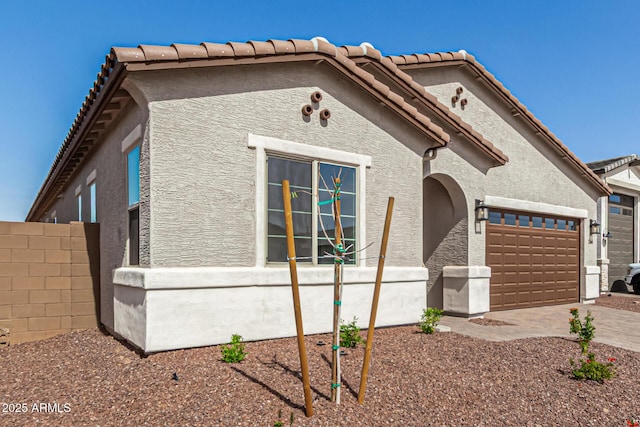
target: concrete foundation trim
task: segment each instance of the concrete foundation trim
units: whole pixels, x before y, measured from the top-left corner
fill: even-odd
[[[446,313],[466,317],[476,317],[490,311],[490,286],[491,268],[487,266],[445,266],[443,269],[443,308]]]
[[[296,332],[288,268],[228,268],[160,268],[156,269],[122,268],[114,271],[116,281],[114,299],[115,333],[149,353],[184,348],[212,345],[228,342],[232,334],[239,334],[249,341],[294,336]],[[426,301],[426,284],[428,273],[426,268],[389,267],[385,270],[376,322],[376,326],[387,326],[417,323]],[[332,329],[333,297],[333,268],[300,268],[299,272],[302,314],[305,334],[327,333]],[[360,327],[368,326],[376,268],[345,269],[345,283],[342,300],[342,319],[349,321],[356,316]]]
[[[181,268],[146,268],[125,267],[114,270],[114,284],[147,289],[182,289],[227,287],[270,286],[290,285],[290,275],[288,267],[203,267]],[[384,267],[383,282],[403,282],[426,281],[428,277],[428,269],[423,267]],[[333,283],[333,268],[325,266],[319,267],[298,267],[298,274],[299,281],[301,286],[326,284]],[[350,284],[375,282],[377,267],[344,267],[344,283]]]
[[[599,266],[585,266],[585,283],[581,290],[581,301],[586,303],[591,302],[600,296],[600,274],[601,270]]]
[[[577,218],[588,218],[588,210],[562,206],[543,203],[524,200],[507,198],[487,195],[483,200],[486,206],[498,208],[541,213]]]

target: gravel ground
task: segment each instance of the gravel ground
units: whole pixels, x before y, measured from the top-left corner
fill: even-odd
[[[616,295],[615,293],[611,293],[602,296],[596,300],[596,304],[606,307],[637,312],[640,312],[640,296],[634,294],[630,294]]]
[[[330,342],[330,335],[306,336],[315,414],[312,418],[305,418],[296,338],[247,343],[248,359],[235,365],[220,362],[220,350],[218,346],[167,352],[142,357],[113,338],[96,330],[75,331],[43,341],[22,344],[0,349],[2,373],[0,426],[162,426],[274,426],[281,414],[284,427],[293,413],[293,426],[549,426],[553,425],[624,426],[626,418],[640,418],[640,354],[598,343],[591,343],[598,360],[616,357],[617,376],[602,384],[570,379],[568,357],[580,357],[577,342],[564,338],[535,338],[503,342],[489,342],[452,333],[420,334],[417,326],[377,329],[364,406],[356,403],[364,347],[351,350],[342,359],[343,376],[342,403],[338,406],[330,402],[331,345],[317,346],[319,340]],[[16,408],[27,410],[16,414]]]

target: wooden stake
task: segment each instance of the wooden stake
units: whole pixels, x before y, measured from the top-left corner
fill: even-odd
[[[363,404],[364,400],[366,386],[374,335],[375,321],[376,317],[383,272],[386,254],[386,251],[394,202],[394,197],[389,197],[383,234],[380,250],[376,279],[367,335],[365,354],[363,364],[358,399],[359,404]]]
[[[341,272],[341,263],[334,261],[334,302],[333,325],[333,344],[332,373],[331,398],[332,402],[340,403],[340,347],[339,349],[340,341],[339,331],[340,325],[340,313],[341,303],[340,294]],[[341,182],[339,178],[335,178],[334,196],[334,208],[335,244],[337,248],[341,248],[341,240],[340,202],[339,198]],[[343,254],[336,250],[334,255],[339,256]]]
[[[305,409],[307,418],[313,416],[312,396],[310,386],[310,381],[304,336],[297,273],[297,269],[294,239],[294,235],[291,204],[291,194],[288,180],[283,180],[282,185],[284,209],[290,274],[291,278],[295,319],[296,323],[297,337],[301,367],[305,402]]]

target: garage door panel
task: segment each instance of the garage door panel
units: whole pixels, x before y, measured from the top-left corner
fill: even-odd
[[[490,292],[491,310],[498,310],[568,303],[578,301],[579,293],[579,227],[572,231],[566,224],[580,224],[577,220],[566,218],[552,218],[545,215],[546,221],[542,224],[551,228],[537,227],[537,221],[519,221],[524,225],[487,224],[487,263],[492,269]],[[511,211],[509,215],[533,217],[538,215]],[[502,211],[503,219],[507,211]]]

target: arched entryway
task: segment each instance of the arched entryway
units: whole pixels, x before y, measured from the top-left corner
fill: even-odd
[[[427,294],[427,306],[443,309],[443,266],[463,266],[468,265],[468,217],[466,199],[461,188],[451,177],[441,174],[434,174],[426,177],[423,182],[423,260],[425,265],[429,270],[429,276]]]

